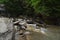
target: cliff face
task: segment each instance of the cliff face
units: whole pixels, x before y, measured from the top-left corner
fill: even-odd
[[[3,33],[11,29],[12,29],[12,25],[9,18],[0,17],[0,33]]]
[[[0,18],[0,33],[4,33],[4,32],[8,31],[7,26],[4,21],[3,18]]]

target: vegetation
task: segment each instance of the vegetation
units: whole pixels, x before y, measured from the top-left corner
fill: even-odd
[[[17,16],[21,15],[34,16],[35,18],[36,15],[40,17],[40,19],[42,15],[42,18],[46,23],[51,24],[59,24],[60,20],[59,22],[60,18],[60,2],[59,4],[60,0],[10,0],[6,2],[5,3],[6,7],[5,5],[6,9],[6,12],[10,13],[12,16]]]
[[[6,9],[6,11],[12,15],[13,16],[26,15],[28,16],[33,14],[34,10],[32,6],[29,6],[31,5],[27,2],[25,1],[27,0],[22,1],[24,0],[10,0],[7,2],[5,2],[6,7],[5,5]]]
[[[7,0],[0,0],[0,4],[3,3],[5,2],[3,1],[9,1]]]
[[[32,0],[30,1],[32,6],[33,6],[36,11],[37,12],[41,13],[43,15],[50,16],[54,16],[58,17],[60,15],[58,15],[60,11],[60,4],[59,6],[60,2],[59,4],[60,0]],[[53,13],[53,14],[52,15],[52,13]]]
[[[29,3],[31,3],[31,7],[32,5],[35,10],[36,13],[37,11],[37,13],[42,15],[44,20],[46,21],[44,22],[49,22],[47,23],[54,22],[50,24],[59,24],[60,20],[59,22],[60,18],[60,2],[59,4],[60,0],[29,0]]]

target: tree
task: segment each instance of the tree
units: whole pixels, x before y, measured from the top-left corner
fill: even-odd
[[[13,16],[25,15],[29,15],[33,14],[34,9],[32,8],[34,7],[30,6],[30,4],[25,0],[10,0],[7,2],[5,2],[6,7],[5,5],[6,9],[6,11],[9,13]]]
[[[42,15],[45,20],[46,18],[45,17],[54,19],[58,20],[55,18],[60,18],[60,2],[59,4],[60,0],[29,0],[30,2],[28,3],[31,3],[31,7],[32,5],[35,10],[35,12]]]
[[[52,20],[55,19],[57,20],[57,18],[60,19],[60,2],[59,4],[60,0],[10,0],[4,4],[6,4],[7,13],[8,12],[12,15],[13,14],[15,16],[22,15],[20,14],[25,15],[31,16],[32,14],[32,16],[35,15],[40,15],[41,14],[42,15],[44,20],[47,20],[48,18],[52,18]],[[50,19],[50,21],[51,21],[51,20]]]
[[[54,12],[59,11],[60,11],[60,6],[59,8],[60,4],[59,6],[60,2],[59,4],[60,0],[30,0],[31,5],[33,6],[36,11],[36,12],[40,12],[40,13],[45,15],[48,16],[50,15],[50,12],[51,14],[53,10],[57,10]]]
[[[7,0],[0,0],[0,4],[3,3],[5,2],[3,1],[9,1]]]

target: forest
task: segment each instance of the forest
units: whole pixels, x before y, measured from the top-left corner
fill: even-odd
[[[59,22],[60,18],[60,0],[0,0],[0,4],[1,3],[5,4],[5,7],[6,11],[5,11],[8,16],[9,13],[10,17],[19,17],[21,14],[23,17],[26,16],[33,19],[38,19],[35,21],[40,22],[38,21],[42,20],[47,24],[56,25],[60,25],[60,20]]]

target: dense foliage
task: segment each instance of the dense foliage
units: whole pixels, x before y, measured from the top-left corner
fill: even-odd
[[[50,22],[54,22],[52,23],[56,24],[54,23],[59,24],[58,22],[60,22],[59,19],[60,21],[60,0],[29,0],[31,4],[34,8],[36,12],[43,15],[44,17],[48,17],[46,18],[48,19],[44,18],[45,19],[48,20],[46,19],[50,20]]]
[[[7,0],[0,0],[0,3],[4,3],[4,1],[9,1]]]
[[[42,15],[51,16],[56,16],[56,17],[60,16],[59,13],[60,15],[60,2],[59,4],[60,0],[29,0],[31,4],[34,8],[36,11],[37,12],[41,13]]]
[[[26,0],[10,0],[7,2],[5,2],[6,11],[11,14],[13,15],[11,16],[15,16],[24,15],[32,15],[34,11],[33,7],[31,6],[30,5]]]
[[[59,22],[60,18],[60,0],[10,0],[6,2],[5,3],[7,11],[6,9],[6,11],[12,15],[16,16],[17,14],[17,16],[22,14],[23,15],[31,15],[29,16],[33,15],[32,16],[41,14],[42,15],[44,20],[49,22],[53,22],[54,25],[54,23],[58,24],[59,24],[60,20]],[[58,22],[59,23],[57,23],[57,22]]]

